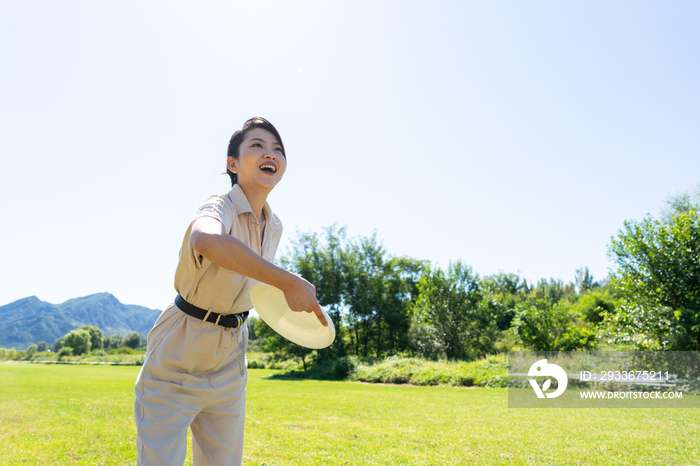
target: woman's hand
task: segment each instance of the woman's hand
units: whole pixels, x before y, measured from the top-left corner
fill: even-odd
[[[284,292],[285,298],[291,310],[295,312],[314,312],[323,326],[327,327],[328,323],[320,305],[316,297],[316,291],[314,285],[298,275],[291,274],[292,278],[288,286],[285,287],[281,290]]]

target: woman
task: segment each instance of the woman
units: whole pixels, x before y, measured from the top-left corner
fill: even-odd
[[[281,179],[286,167],[286,154],[280,135],[271,123],[258,116],[247,121],[241,130],[234,133],[228,146],[227,169],[233,187],[229,193],[210,197],[199,208],[184,237],[175,277],[176,302],[164,310],[149,333],[147,355],[136,382],[135,414],[137,426],[138,465],[182,465],[186,456],[187,426],[192,428],[194,462],[196,466],[241,464],[242,456],[245,404],[247,327],[244,323],[250,309],[249,291],[255,280],[270,284],[282,290],[292,311],[314,312],[323,324],[327,324],[315,295],[315,289],[309,282],[272,264],[282,230],[282,224],[266,202],[268,195]]]

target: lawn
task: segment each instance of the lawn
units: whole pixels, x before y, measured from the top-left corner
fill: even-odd
[[[350,382],[269,379],[270,370],[250,370],[244,463],[255,465],[395,465],[399,464],[618,465],[700,465],[700,410],[618,409],[562,410],[507,409],[507,389],[373,385]],[[133,384],[139,368],[128,366],[77,366],[0,364],[0,465],[118,465],[135,463],[135,429],[133,421]]]

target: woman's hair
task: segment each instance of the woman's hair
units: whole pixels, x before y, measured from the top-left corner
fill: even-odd
[[[280,144],[282,152],[286,160],[286,154],[283,143],[278,131],[276,129],[269,121],[261,117],[253,117],[245,122],[242,128],[234,133],[231,138],[228,146],[227,157],[232,157],[238,160],[240,146],[246,136],[247,132],[255,128],[262,128],[272,133]],[[237,174],[233,173],[227,167],[227,173],[231,180],[232,186],[237,183]]]

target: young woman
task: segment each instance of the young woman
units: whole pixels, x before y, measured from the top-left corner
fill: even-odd
[[[256,117],[247,121],[241,130],[234,133],[228,147],[227,168],[233,187],[227,194],[212,196],[200,206],[185,234],[175,276],[176,300],[159,317],[148,336],[148,349],[145,360],[136,382],[135,414],[137,426],[138,465],[183,465],[186,454],[187,426],[192,429],[194,464],[215,466],[241,464],[242,456],[247,373],[245,359],[248,332],[245,323],[250,308],[249,292],[255,280],[272,285],[282,290],[292,311],[314,312],[323,324],[327,324],[315,295],[315,288],[309,282],[272,264],[282,230],[281,222],[266,202],[267,196],[282,178],[287,162],[281,137],[273,125],[263,118]]]

